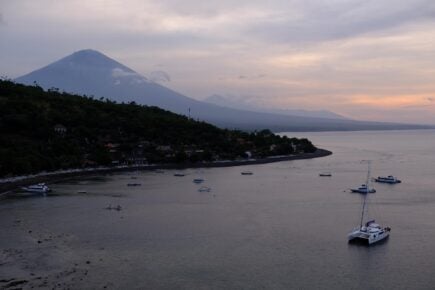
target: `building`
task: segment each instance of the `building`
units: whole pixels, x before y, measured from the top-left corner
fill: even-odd
[[[67,132],[67,128],[61,124],[58,124],[54,126],[54,130],[57,134],[61,134],[62,135],[66,133]]]

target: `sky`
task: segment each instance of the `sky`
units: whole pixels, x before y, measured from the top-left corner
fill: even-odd
[[[81,49],[95,49],[124,64],[136,71],[190,97],[200,100],[216,94],[238,101],[264,107],[286,109],[329,110],[347,117],[366,120],[435,124],[435,1],[431,0],[258,0],[240,1],[161,0],[157,1],[135,0],[0,0],[0,75],[13,78],[23,75]]]

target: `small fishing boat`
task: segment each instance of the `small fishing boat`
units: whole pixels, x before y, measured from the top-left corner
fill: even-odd
[[[383,183],[394,184],[401,183],[401,180],[400,180],[393,176],[390,175],[386,177],[379,176],[373,180],[377,181],[375,182]]]
[[[30,185],[26,187],[25,187],[20,188],[24,191],[34,193],[46,193],[51,191],[51,189],[44,183],[38,183],[40,184]]]
[[[243,171],[242,170],[241,175],[253,175],[253,172],[251,171]]]
[[[205,181],[203,180],[205,179],[199,178],[195,178],[193,181],[194,183],[199,184]]]
[[[210,192],[211,190],[211,188],[209,187],[203,186],[197,190],[200,192]]]
[[[330,177],[333,175],[329,172],[323,172],[318,175],[321,177]]]
[[[141,183],[128,183],[127,186],[131,187],[136,186],[141,186]]]
[[[104,209],[111,210],[121,211],[122,209],[122,207],[120,205],[114,206],[113,206],[110,204],[109,206]]]
[[[182,177],[186,175],[182,173],[175,173],[174,176],[178,177]]]

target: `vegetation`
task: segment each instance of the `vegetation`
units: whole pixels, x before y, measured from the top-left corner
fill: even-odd
[[[268,130],[250,133],[232,130],[226,130],[154,107],[141,106],[134,103],[118,104],[109,100],[96,100],[91,97],[67,94],[55,89],[45,91],[37,86],[25,86],[6,80],[0,80],[0,176],[15,175],[62,169],[104,165],[158,163],[181,163],[229,159],[232,160],[251,157],[255,158],[315,151],[317,149],[306,139],[281,137]]]

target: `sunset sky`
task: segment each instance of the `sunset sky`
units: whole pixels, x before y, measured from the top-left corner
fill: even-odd
[[[431,0],[338,0],[226,1],[163,0],[155,1],[133,0],[74,0],[66,1],[44,0],[0,0],[0,75],[15,78],[81,49],[90,48],[98,50],[148,77],[164,72],[170,77],[159,80],[162,84],[193,98],[203,99],[216,93],[243,102],[261,106],[293,109],[328,110],[357,119],[435,124],[435,1]]]

